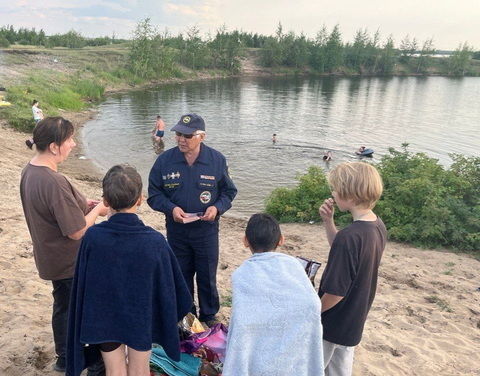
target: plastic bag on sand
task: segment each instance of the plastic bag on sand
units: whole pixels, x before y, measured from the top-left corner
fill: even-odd
[[[182,330],[191,334],[197,333],[201,333],[205,331],[205,329],[198,319],[192,313],[188,313],[181,321],[179,325]]]

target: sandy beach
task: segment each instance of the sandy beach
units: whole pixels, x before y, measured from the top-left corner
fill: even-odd
[[[480,262],[469,256],[441,250],[425,250],[402,244],[389,242],[382,260],[377,296],[368,318],[362,342],[356,349],[354,375],[480,375],[480,275]],[[30,238],[23,215],[19,194],[20,172],[33,154],[23,143],[30,135],[16,132],[1,123],[0,128],[0,200],[1,209],[0,234],[2,249],[0,259],[0,375],[18,376],[60,375],[52,370],[54,355],[51,325],[51,282],[39,279],[34,263]],[[218,279],[222,303],[220,317],[227,324],[230,314],[230,275],[250,254],[241,244],[245,221],[226,217],[221,220],[221,243]],[[325,264],[329,250],[323,227],[319,224],[308,225],[289,224],[281,226],[287,241],[280,251],[290,254],[312,258]],[[81,149],[77,147],[60,169],[88,198],[99,198],[101,194],[99,172],[90,160],[80,159]],[[145,203],[138,212],[144,223],[164,232],[164,215],[152,211]],[[92,115],[89,111],[70,117],[77,127]],[[296,375],[292,369],[289,374]]]

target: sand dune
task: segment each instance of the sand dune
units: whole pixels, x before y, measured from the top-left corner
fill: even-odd
[[[367,322],[363,340],[356,350],[354,375],[480,375],[480,276],[480,262],[468,256],[444,251],[423,250],[405,245],[389,242],[381,266],[377,296]],[[11,130],[2,125],[0,131],[0,203],[1,207],[0,226],[1,251],[0,258],[0,374],[14,376],[59,375],[51,370],[54,359],[53,343],[50,324],[52,298],[50,282],[39,280],[33,259],[31,243],[22,212],[18,189],[21,170],[33,154],[23,144],[28,136]],[[241,243],[245,221],[224,217],[221,226],[221,252],[219,272],[219,283],[222,302],[221,316],[227,322],[230,315],[230,274],[250,255]],[[287,240],[281,251],[289,254],[305,256],[326,263],[328,248],[322,225],[282,225]],[[99,176],[88,160],[79,160],[77,151],[61,169],[82,192],[92,198],[100,196]],[[144,205],[140,211],[141,218],[148,224],[163,231],[163,216]]]

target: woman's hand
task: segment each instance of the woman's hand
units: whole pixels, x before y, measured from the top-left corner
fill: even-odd
[[[333,221],[334,211],[335,211],[334,206],[334,202],[333,198],[329,198],[324,201],[324,202],[319,209],[319,213],[321,217],[324,222],[331,221]]]
[[[90,210],[92,209],[100,203],[100,201],[99,200],[87,199],[87,205]]]
[[[92,210],[93,210],[97,211],[97,215],[102,217],[108,215],[110,211],[110,208],[105,206],[103,202],[99,202]]]

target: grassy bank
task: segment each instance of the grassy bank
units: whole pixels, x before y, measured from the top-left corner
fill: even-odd
[[[2,67],[0,74],[0,87],[7,88],[5,100],[13,105],[6,107],[0,107],[0,117],[6,119],[9,124],[16,129],[26,131],[32,130],[34,123],[32,117],[31,106],[33,99],[38,100],[44,113],[50,116],[58,115],[62,111],[81,111],[102,100],[105,93],[126,90],[144,85],[153,85],[173,79],[189,80],[201,77],[224,77],[226,73],[220,70],[205,70],[197,72],[182,68],[168,74],[163,74],[153,79],[147,79],[136,76],[128,68],[128,56],[129,50],[126,45],[116,45],[78,49],[55,48],[49,49],[40,47],[16,46],[6,49],[0,50],[0,63]]]

